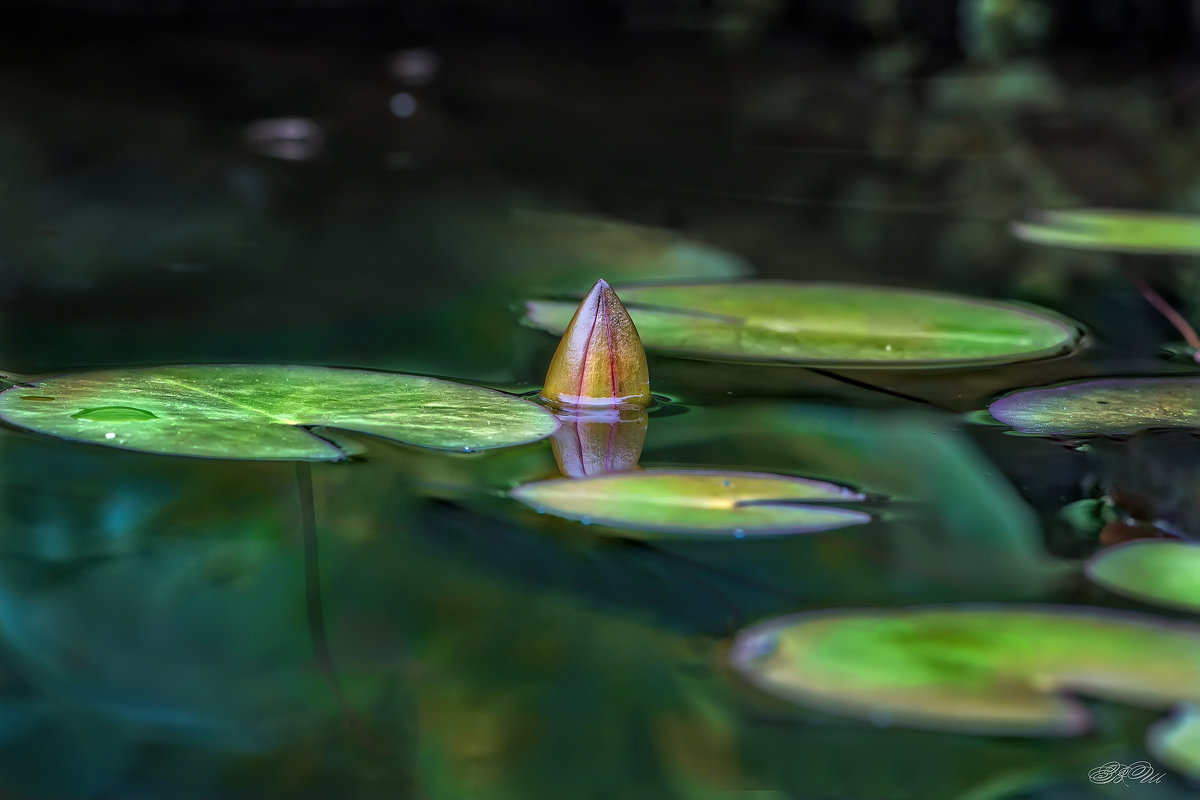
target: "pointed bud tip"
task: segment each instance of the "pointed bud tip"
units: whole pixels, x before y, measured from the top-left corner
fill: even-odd
[[[600,278],[581,303],[566,330],[550,365],[542,393],[544,399],[561,406],[629,405],[648,406],[651,401],[646,356],[635,326],[623,304],[607,282]]]

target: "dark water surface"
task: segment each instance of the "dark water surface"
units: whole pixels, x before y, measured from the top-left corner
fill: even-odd
[[[723,663],[732,634],[749,623],[800,609],[969,601],[1058,602],[1137,608],[1083,582],[1077,566],[1098,545],[1057,518],[1062,505],[1101,493],[1112,474],[1192,525],[1179,485],[1195,485],[1195,456],[1142,439],[1088,451],[965,421],[1003,390],[1091,375],[1194,374],[1195,366],[1158,357],[1177,335],[1138,297],[1114,257],[1038,249],[1011,240],[1006,223],[1030,206],[1102,204],[1194,211],[1200,202],[1197,101],[1187,64],[1124,72],[1090,64],[1012,61],[890,77],[819,51],[779,48],[733,62],[710,49],[650,47],[605,55],[492,44],[389,52],[164,40],[135,48],[95,45],[54,54],[13,47],[0,74],[0,366],[27,375],[105,366],[197,362],[309,363],[436,374],[526,392],[539,387],[556,341],[518,324],[521,299],[577,293],[602,276],[618,285],[719,256],[556,234],[539,214],[582,213],[672,229],[745,258],[758,276],[903,285],[1039,303],[1081,321],[1090,332],[1082,352],[1046,361],[983,369],[844,373],[883,392],[798,368],[721,364],[650,356],[652,390],[671,401],[651,416],[642,463],[767,470],[838,480],[912,501],[912,512],[821,535],[720,542],[629,541],[532,511],[503,496],[514,484],[558,474],[548,442],[469,456],[420,451],[361,437],[365,455],[340,464],[235,463],[128,453],[0,429],[0,796],[23,798],[673,798],[716,799],[1188,797],[1174,776],[1153,787],[1096,787],[1086,777],[1099,763],[1143,760],[1151,713],[1095,702],[1095,731],[1075,739],[962,736],[866,724],[789,706],[743,686]],[[1200,299],[1187,259],[1136,263],[1187,313]]]

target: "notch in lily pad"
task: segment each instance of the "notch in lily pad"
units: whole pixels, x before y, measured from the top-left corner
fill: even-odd
[[[745,281],[632,287],[620,291],[646,349],[697,359],[784,363],[808,366],[859,368],[942,367],[1008,363],[1056,355],[1070,350],[1081,338],[1080,326],[1048,311],[1021,305],[934,292],[845,284],[774,281]],[[527,303],[524,323],[555,334],[577,327],[582,316],[571,302],[532,300]]]
[[[525,484],[511,491],[511,496],[538,511],[571,520],[620,530],[619,535],[736,539],[818,532],[867,523],[874,517],[868,512],[855,507],[868,499],[866,495],[842,485],[812,479],[764,473],[693,469],[649,469],[575,479],[563,478]]]
[[[35,379],[0,393],[0,420],[32,431],[68,439],[151,453],[229,459],[322,461],[345,459],[345,450],[313,432],[313,427],[350,430],[420,447],[462,452],[518,445],[548,437],[560,426],[556,418],[537,404],[490,389],[428,377],[348,369],[278,365],[184,365],[96,371]]]
[[[1200,627],[1162,621],[1150,616],[1076,607],[951,606],[893,610],[842,610],[791,615],[752,627],[739,634],[730,656],[733,667],[745,680],[766,692],[813,709],[873,722],[972,734],[1042,736],[1070,736],[1085,733],[1091,722],[1087,708],[1071,695],[1080,694],[1158,710],[1200,699]]]

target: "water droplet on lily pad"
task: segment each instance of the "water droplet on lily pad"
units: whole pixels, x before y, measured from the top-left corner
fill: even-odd
[[[1200,253],[1200,217],[1133,210],[1105,209],[1070,209],[1032,212],[1027,218],[1013,223],[1012,232],[1017,239],[1038,244],[1107,252],[1175,254]]]
[[[702,537],[738,535],[763,536],[815,532],[861,524],[873,519],[869,513],[835,504],[856,505],[866,496],[841,485],[816,480],[775,474],[693,469],[651,469],[576,479],[555,479],[526,484],[510,491],[514,499],[562,518],[647,534]]]
[[[1022,433],[1043,435],[1123,434],[1149,428],[1200,428],[1200,378],[1184,377],[1162,377],[1158,378],[1109,378],[1080,381],[1014,391],[993,402],[988,410],[992,417]]]
[[[1079,326],[1057,315],[1027,306],[940,293],[860,285],[771,281],[748,281],[666,286],[632,286],[619,291],[646,349],[696,358],[857,367],[910,367],[970,365],[1014,362],[1058,354],[1072,347],[1079,338]],[[525,323],[559,335],[566,329],[576,308],[575,303],[552,301],[528,301]]]
[[[842,610],[791,615],[752,627],[739,634],[731,654],[732,665],[743,678],[764,691],[814,709],[870,721],[885,713],[898,725],[975,734],[1046,736],[1075,735],[1085,732],[1091,722],[1086,707],[1070,695],[1076,693],[1157,709],[1200,699],[1200,627],[1162,621],[1150,616],[1081,607],[950,606],[892,610]]]
[[[1102,550],[1089,560],[1085,569],[1088,576],[1093,582],[1112,592],[1147,603],[1200,614],[1200,544],[1170,541],[1139,540]]]
[[[147,410],[126,406],[105,406],[100,407],[84,409],[72,415],[72,418],[94,421],[117,422],[123,422],[156,419],[156,415]]]
[[[59,400],[54,403],[29,403],[14,388],[0,393],[0,419],[10,424],[49,435],[151,453],[233,459],[340,460],[348,453],[308,429],[318,427],[355,431],[418,446],[463,452],[521,444],[546,438],[559,427],[552,413],[533,403],[494,390],[426,377],[360,370],[284,365],[184,365],[84,372],[34,380],[29,384]]]

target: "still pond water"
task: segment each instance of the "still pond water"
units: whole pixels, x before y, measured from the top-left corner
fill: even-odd
[[[99,47],[54,60],[30,52],[0,74],[0,371],[24,376],[161,363],[300,363],[439,375],[526,395],[540,386],[558,338],[519,323],[525,299],[578,297],[593,283],[749,276],[903,286],[1038,304],[1080,322],[1087,336],[1071,353],[1022,363],[940,370],[821,370],[649,355],[653,393],[640,466],[767,471],[837,481],[884,498],[869,524],[798,536],[633,539],[514,502],[512,487],[560,474],[550,442],[457,455],[336,433],[360,454],[337,464],[184,459],[76,443],[0,426],[0,795],[23,798],[756,798],[1071,799],[1190,796],[1177,771],[1153,785],[1095,784],[1087,775],[1100,764],[1154,761],[1144,737],[1161,712],[1089,699],[1090,732],[1046,738],[923,730],[884,714],[862,720],[787,702],[750,687],[727,664],[738,631],[792,611],[953,603],[1078,604],[1182,618],[1089,585],[1079,565],[1101,546],[1095,529],[1068,520],[1064,506],[1119,491],[1182,536],[1200,535],[1200,512],[1190,494],[1200,463],[1178,434],[1092,442],[1015,435],[975,414],[1009,390],[1098,375],[1194,375],[1195,364],[1159,355],[1178,336],[1141,297],[1126,271],[1138,271],[1187,313],[1200,305],[1189,262],[1037,247],[1011,238],[1009,222],[1030,208],[1097,205],[1196,210],[1196,99],[1175,72],[1085,80],[1065,66],[1034,63],[951,68],[917,82],[792,52],[736,69],[704,53],[636,53],[616,63],[495,46],[376,55],[180,45],[122,57]]]

